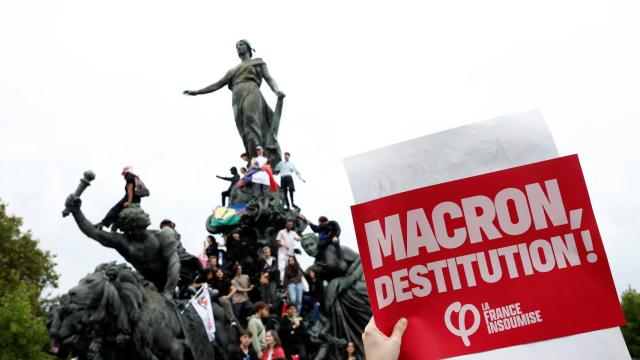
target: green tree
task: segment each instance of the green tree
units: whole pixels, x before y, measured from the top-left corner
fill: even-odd
[[[627,324],[621,327],[622,332],[627,346],[632,358],[636,358],[640,357],[640,294],[630,287],[622,293],[621,300],[621,305]]]
[[[0,270],[0,327],[0,360],[9,359],[41,359],[50,358],[43,351],[47,346],[49,339],[45,326],[46,314],[43,308],[47,299],[41,298],[42,290],[48,287],[57,287],[58,274],[54,271],[55,265],[52,254],[39,248],[38,242],[29,231],[21,232],[22,219],[12,215],[8,215],[6,211],[7,205],[0,201]]]
[[[42,318],[34,315],[34,309],[32,305],[32,298],[36,293],[36,288],[23,283],[11,291],[6,293],[1,299],[0,306],[0,354],[0,360],[29,359],[48,359],[52,358],[43,351],[49,342],[49,338],[45,324]]]

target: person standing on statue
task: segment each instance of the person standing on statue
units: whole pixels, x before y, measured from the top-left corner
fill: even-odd
[[[281,190],[283,191],[285,200],[285,206],[288,210],[290,207],[298,208],[294,202],[294,193],[295,189],[293,177],[294,172],[302,182],[307,182],[302,178],[300,173],[295,166],[290,160],[290,153],[285,151],[284,156],[284,160],[280,161],[275,169],[276,174],[280,173],[281,181]],[[288,194],[291,200],[289,203]]]
[[[133,203],[140,204],[141,200],[141,197],[135,193],[135,187],[137,175],[133,172],[133,168],[130,166],[125,166],[121,173],[124,178],[126,183],[125,188],[125,196],[111,208],[103,219],[103,220],[95,224],[95,227],[100,230],[104,227],[111,227],[118,217],[118,213]]]
[[[262,155],[264,155],[264,150],[259,144],[256,148],[256,156],[251,159],[251,168],[248,176],[251,178],[253,190],[255,196],[263,195],[270,190],[271,179],[270,176],[264,168],[265,165],[267,165],[268,159]]]
[[[233,188],[240,178],[240,176],[236,167],[231,167],[230,169],[231,177],[225,177],[217,175],[215,176],[219,179],[225,180],[230,182],[230,186],[229,186],[228,190],[224,191],[221,193],[222,199],[222,205],[224,208],[226,198],[230,197],[231,196],[231,192]]]
[[[265,62],[259,58],[252,58],[254,50],[247,40],[241,40],[236,43],[237,53],[241,60],[240,64],[228,71],[219,81],[199,90],[184,90],[185,95],[193,96],[212,93],[227,85],[232,92],[232,105],[236,124],[239,134],[243,141],[245,149],[252,157],[256,155],[255,149],[258,144],[262,144],[265,148],[265,153],[273,167],[280,161],[280,149],[276,138],[278,130],[282,99],[286,96],[279,88],[276,82],[272,77]],[[269,107],[260,90],[261,83],[263,79],[279,99],[276,108],[276,113]]]

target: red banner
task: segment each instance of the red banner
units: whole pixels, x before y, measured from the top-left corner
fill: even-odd
[[[623,317],[577,155],[573,155],[405,192],[353,206],[352,213],[370,299],[377,325],[387,334],[400,317],[409,318],[409,326],[402,342],[401,359],[437,359],[484,351],[618,326],[624,323]]]

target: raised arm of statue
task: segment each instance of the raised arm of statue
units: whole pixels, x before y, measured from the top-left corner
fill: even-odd
[[[174,252],[169,258],[167,269],[167,280],[164,288],[162,292],[165,297],[171,299],[172,295],[171,295],[178,284],[181,265],[179,257],[177,252]]]
[[[166,297],[170,299],[174,290],[178,284],[181,266],[177,245],[177,241],[175,236],[175,232],[161,231],[159,238],[161,242],[161,253],[163,258],[167,260],[167,268],[166,281],[164,289],[159,289],[163,294]],[[166,234],[171,234],[169,239]]]
[[[211,93],[216,91],[227,85],[234,73],[235,69],[231,69],[218,81],[206,87],[199,90],[187,90],[183,91],[183,94],[193,96]]]
[[[279,97],[286,97],[285,93],[280,90],[276,82],[271,75],[266,64],[262,64],[262,75],[265,81],[275,94]]]
[[[119,234],[105,231],[97,229],[84,215],[80,208],[81,204],[81,198],[72,194],[66,198],[65,204],[72,214],[80,230],[87,236],[97,241],[104,246],[116,249],[119,252],[126,252],[125,239]]]

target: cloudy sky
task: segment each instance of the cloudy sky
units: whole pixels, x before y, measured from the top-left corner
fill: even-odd
[[[549,125],[561,155],[579,153],[618,291],[640,286],[639,196],[640,176],[635,155],[639,154],[640,30],[640,9],[635,1],[565,2],[476,1],[431,3],[322,1],[314,4],[292,1],[229,2],[225,5],[207,1],[104,1],[22,1],[0,3],[0,199],[9,204],[9,211],[20,216],[46,249],[56,254],[61,280],[59,289],[65,291],[102,261],[119,260],[119,255],[82,236],[72,219],[60,217],[66,195],[74,190],[84,170],[92,169],[98,177],[83,196],[83,210],[96,223],[123,194],[122,166],[132,164],[153,192],[142,204],[156,227],[165,216],[177,223],[187,250],[198,254],[206,234],[204,222],[228,183],[214,179],[236,163],[243,146],[233,123],[230,92],[226,88],[204,97],[182,97],[181,90],[201,88],[215,81],[238,62],[234,46],[237,39],[248,38],[286,95],[279,139],[308,182],[297,184],[297,200],[307,217],[326,215],[344,225],[343,243],[356,248],[349,207],[353,201],[342,162],[344,157],[434,132],[511,113],[538,108]],[[262,89],[268,101],[275,104],[275,97],[265,84]]]

